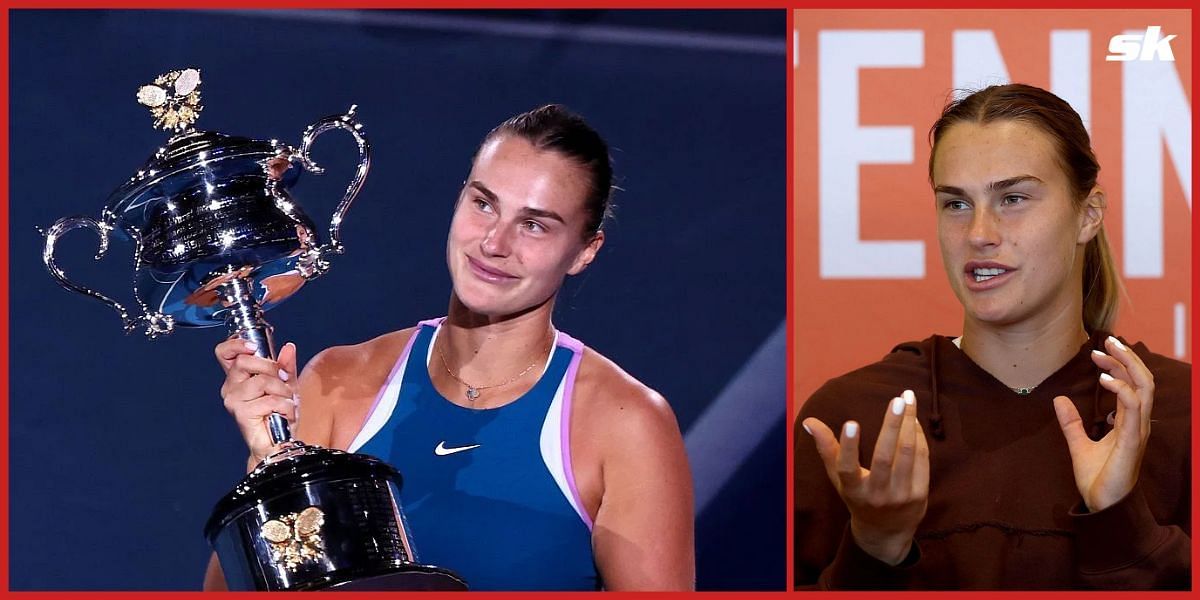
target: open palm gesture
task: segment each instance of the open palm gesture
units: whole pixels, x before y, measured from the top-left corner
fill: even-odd
[[[1084,431],[1082,420],[1073,403],[1063,395],[1054,398],[1054,408],[1069,448],[1077,487],[1088,509],[1093,512],[1102,510],[1116,503],[1132,490],[1136,482],[1150,429],[1154,395],[1153,376],[1138,356],[1114,337],[1109,336],[1104,344],[1109,353],[1093,351],[1092,359],[1105,373],[1100,374],[1100,385],[1118,395],[1114,428],[1098,441],[1091,441]]]
[[[916,415],[915,394],[907,389],[901,396],[894,398],[889,404],[873,453],[870,469],[863,468],[858,460],[861,434],[858,422],[849,421],[843,426],[840,442],[829,427],[816,418],[805,419],[802,425],[811,433],[829,478],[849,510],[852,536],[860,548],[885,563],[897,565],[909,554],[915,532],[927,509],[929,488],[929,452],[926,440]]]

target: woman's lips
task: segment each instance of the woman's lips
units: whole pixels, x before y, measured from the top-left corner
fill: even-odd
[[[493,283],[501,283],[514,280],[516,277],[504,271],[487,266],[467,255],[468,263],[474,275],[482,280]]]
[[[973,262],[968,262],[964,270],[964,276],[968,290],[974,291],[983,291],[993,289],[1006,283],[1016,270],[1008,265],[992,262]]]

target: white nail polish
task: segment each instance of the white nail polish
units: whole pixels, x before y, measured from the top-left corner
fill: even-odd
[[[1107,354],[1099,350],[1092,350],[1093,354],[1100,356],[1107,356]]]
[[[279,378],[284,381],[288,381],[289,377],[288,373],[285,370],[281,369],[278,372]]]
[[[1114,378],[1107,373],[1102,373],[1101,372],[1100,377],[1101,380],[1106,382],[1110,382],[1114,381]]]
[[[902,396],[906,405],[911,406],[915,404],[915,393],[911,390],[905,390],[902,394]]]
[[[893,414],[898,415],[902,414],[905,409],[905,402],[901,397],[897,397],[893,399],[891,406],[891,410]]]
[[[845,434],[848,438],[852,438],[856,437],[858,430],[858,424],[854,422],[848,422],[845,426]]]
[[[812,431],[807,425],[807,424],[802,422],[802,427],[810,436],[812,435]]]
[[[1115,336],[1109,336],[1107,339],[1117,348],[1121,350],[1128,350]]]

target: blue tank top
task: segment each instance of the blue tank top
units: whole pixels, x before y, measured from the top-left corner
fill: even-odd
[[[418,562],[449,568],[464,577],[472,590],[591,590],[601,588],[591,549],[591,522],[580,499],[571,468],[569,426],[573,384],[583,352],[583,344],[559,331],[545,369],[532,389],[516,400],[500,408],[477,410],[457,406],[440,395],[429,378],[428,363],[441,319],[422,322],[402,353],[349,450],[378,457],[394,465],[403,474],[402,501]]]

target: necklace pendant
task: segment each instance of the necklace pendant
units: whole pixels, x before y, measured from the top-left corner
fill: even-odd
[[[466,396],[469,401],[473,402],[477,399],[480,394],[479,390],[476,388],[468,385],[466,392]]]
[[[1019,395],[1029,395],[1033,391],[1033,387],[1020,387],[1018,388],[1011,388],[1015,393]]]

